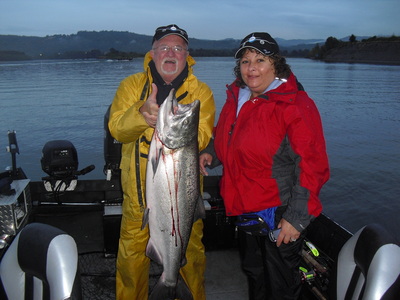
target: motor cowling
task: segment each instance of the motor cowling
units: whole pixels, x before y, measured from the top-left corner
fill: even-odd
[[[60,178],[73,177],[76,173],[79,165],[77,153],[75,146],[68,140],[54,140],[46,143],[42,150],[42,155],[41,162],[42,170],[50,176],[54,178]]]

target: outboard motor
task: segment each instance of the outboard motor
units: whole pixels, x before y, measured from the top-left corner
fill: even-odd
[[[48,174],[51,178],[58,179],[73,178],[77,172],[78,166],[78,160],[76,148],[74,146],[70,141],[64,140],[53,140],[55,141],[50,141],[45,144],[42,151],[41,165],[44,172]]]
[[[122,143],[113,138],[109,130],[108,126],[110,110],[111,104],[105,113],[104,120],[104,160],[105,158],[104,174],[106,174],[108,182],[114,176],[112,175],[119,176],[120,174],[120,169],[119,169],[121,158],[121,153]]]
[[[95,169],[95,165],[91,165],[79,171],[78,170],[78,165],[79,165],[77,152],[75,147],[70,141],[64,140],[54,140],[46,143],[43,148],[41,162],[42,170],[50,176],[43,177],[46,190],[56,192],[75,189],[77,182],[77,177],[88,173]]]

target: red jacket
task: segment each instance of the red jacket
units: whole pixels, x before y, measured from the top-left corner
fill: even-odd
[[[226,102],[220,114],[219,120],[215,130],[215,138],[214,145],[216,153],[223,166],[223,172],[220,189],[226,209],[227,215],[239,215],[243,213],[260,211],[270,207],[281,206],[287,206],[283,217],[299,231],[307,227],[311,220],[320,214],[322,207],[318,196],[321,188],[329,177],[329,167],[320,115],[315,104],[305,91],[299,90],[296,78],[292,73],[287,82],[282,84],[278,87],[246,102],[242,107],[237,118],[236,116],[239,89],[234,83],[228,87]]]

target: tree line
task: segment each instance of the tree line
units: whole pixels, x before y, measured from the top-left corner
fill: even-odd
[[[111,47],[108,52],[95,49],[88,51],[68,51],[61,53],[47,54],[39,58],[43,59],[100,59],[123,60],[131,60],[140,57],[144,57],[143,53],[121,51]],[[346,44],[358,42],[356,36],[352,34],[347,42],[338,39],[334,37],[328,37],[323,45],[316,44],[312,49],[304,49],[290,50],[282,49],[282,54],[287,57],[293,57],[319,59],[323,60],[325,56],[331,49],[345,46]],[[197,49],[189,49],[190,54],[194,57],[230,57],[234,56],[236,49],[206,49],[201,48]],[[15,51],[0,51],[0,61],[27,60],[34,59],[23,52]],[[371,42],[386,42],[391,41],[396,42],[400,41],[400,37],[393,35],[390,37],[378,37],[374,36],[360,41],[366,43]]]
[[[51,55],[47,54],[40,57],[42,59],[99,59],[122,60],[132,60],[132,59],[145,56],[143,54],[135,52],[130,52],[120,51],[114,48],[112,48],[105,53],[97,49],[86,51],[68,51],[61,53],[55,53]],[[190,55],[194,57],[233,57],[237,49],[227,49],[223,50],[219,49],[189,49]],[[33,59],[23,52],[15,51],[0,51],[0,61],[25,60]],[[291,50],[293,51],[283,50],[282,55],[289,57],[307,57],[310,51],[308,48],[303,50]]]
[[[323,46],[321,46],[318,44],[312,49],[309,51],[308,58],[319,59],[323,60],[329,51],[335,48],[346,46],[346,45],[359,42],[356,37],[353,33],[347,42],[338,39],[334,37],[328,37]],[[393,35],[389,37],[378,37],[374,36],[367,39],[362,39],[360,42],[366,43],[375,42],[400,42],[400,37]]]

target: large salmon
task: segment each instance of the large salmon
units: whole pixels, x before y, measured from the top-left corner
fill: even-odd
[[[200,195],[198,148],[198,134],[200,101],[196,100],[192,103],[186,105],[178,104],[173,89],[159,109],[157,123],[150,147],[148,159],[146,179],[146,209],[143,221],[143,226],[149,224],[150,237],[146,250],[146,255],[153,260],[163,266],[163,271],[156,285],[150,295],[150,300],[179,299],[184,300],[193,299],[192,294],[179,273],[180,268],[186,264],[185,254],[193,223],[196,218],[205,216],[204,205]]]

